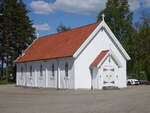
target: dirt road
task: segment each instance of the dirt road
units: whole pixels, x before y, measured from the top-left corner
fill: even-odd
[[[99,90],[95,91],[83,90],[66,90],[46,89],[26,88],[16,87],[12,85],[1,85],[0,88],[0,113],[150,113],[150,86],[139,86],[129,87],[125,89],[117,90]]]

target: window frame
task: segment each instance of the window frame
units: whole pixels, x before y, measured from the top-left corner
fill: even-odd
[[[30,65],[30,79],[32,79],[32,73],[33,69],[32,65]]]
[[[24,70],[22,65],[21,67],[21,76],[20,78],[22,81],[23,77],[23,72]]]
[[[55,65],[53,63],[51,69],[52,67],[52,77],[56,76],[55,75]]]
[[[69,65],[66,61],[65,66],[65,77],[67,77],[68,79],[69,75]]]
[[[40,77],[42,80],[43,74],[43,67],[41,63],[40,68]]]

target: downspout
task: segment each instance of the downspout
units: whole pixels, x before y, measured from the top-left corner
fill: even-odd
[[[59,64],[59,60],[57,58],[57,89],[60,89],[60,71]]]
[[[49,66],[46,66],[46,77],[45,75],[46,79],[46,87],[48,87],[48,68],[47,67]]]
[[[91,73],[91,90],[95,90],[93,88],[93,68],[90,69]]]
[[[28,81],[28,75],[27,68],[27,64],[25,64],[25,74],[26,72],[25,77],[25,86],[27,86],[27,81],[28,83],[27,79]]]

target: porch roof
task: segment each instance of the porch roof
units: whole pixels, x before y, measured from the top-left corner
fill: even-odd
[[[100,53],[93,62],[92,61],[91,67],[97,67],[97,66],[102,60],[109,51],[110,50],[104,50],[100,52]]]

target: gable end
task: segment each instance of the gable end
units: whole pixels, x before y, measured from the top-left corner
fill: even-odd
[[[107,32],[105,33],[109,33],[108,34],[114,44],[121,53],[123,57],[127,60],[128,60],[132,59],[130,57],[125,50],[118,40],[108,26],[105,22],[106,21],[102,21],[95,29],[90,35],[84,42],[76,52],[74,53],[73,57],[76,58],[79,56],[86,47],[93,39],[100,30],[103,29]]]

